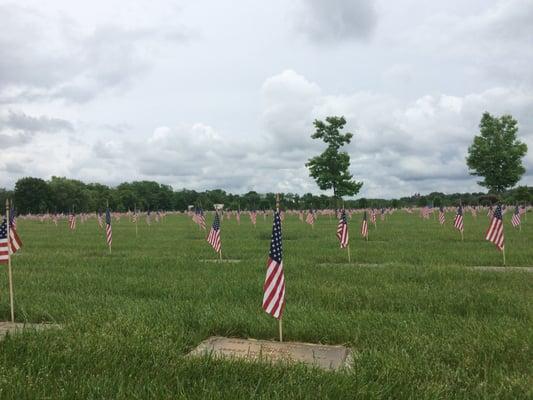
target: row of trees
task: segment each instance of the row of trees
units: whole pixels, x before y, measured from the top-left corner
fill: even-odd
[[[243,194],[231,194],[219,189],[200,192],[186,189],[175,191],[169,186],[150,181],[125,182],[115,187],[94,183],[87,184],[80,181],[59,177],[52,177],[48,182],[39,178],[27,177],[17,181],[13,191],[0,188],[0,201],[4,204],[7,197],[13,198],[18,212],[24,214],[28,213],[63,212],[92,212],[105,209],[107,202],[113,210],[122,211],[133,210],[136,206],[137,210],[186,210],[188,205],[200,206],[206,209],[213,209],[213,204],[220,203],[233,210],[270,209],[275,208],[275,193],[260,194],[253,191]],[[524,187],[504,192],[502,196],[489,195],[481,193],[446,194],[437,192],[423,196],[417,195],[392,200],[363,198],[345,201],[345,206],[350,208],[423,206],[427,205],[438,206],[454,206],[461,202],[465,205],[488,205],[502,200],[508,204],[529,203],[533,198],[533,187]],[[336,197],[323,195],[284,193],[281,197],[281,207],[289,209],[334,208],[339,204]]]

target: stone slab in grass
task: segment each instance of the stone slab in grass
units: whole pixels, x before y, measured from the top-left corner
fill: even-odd
[[[223,260],[217,259],[201,259],[200,262],[204,262],[221,263],[239,263],[242,261],[239,259],[221,259]]]
[[[15,323],[3,321],[0,321],[0,340],[4,338],[7,333],[11,334],[23,332],[21,331],[26,330],[40,330],[54,328],[58,328],[61,326],[56,324],[38,323]]]
[[[468,267],[469,269],[485,271],[504,272],[521,272],[519,271],[533,272],[533,267],[515,267],[507,266],[509,267],[501,266],[474,266],[472,267]]]
[[[204,356],[210,356],[233,359],[243,359],[248,361],[271,362],[300,362],[311,366],[315,366],[327,370],[338,370],[351,367],[352,362],[352,358],[350,349],[344,346],[336,345],[325,345],[295,342],[283,342],[249,339],[242,339],[219,337],[211,337],[201,343],[193,350],[189,354],[189,356],[199,357]]]
[[[391,266],[391,264],[382,264],[362,263],[356,263],[354,262],[350,263],[344,262],[342,263],[331,262],[327,263],[321,263],[317,265],[322,266],[343,266],[360,267],[373,268],[380,267],[384,267]]]

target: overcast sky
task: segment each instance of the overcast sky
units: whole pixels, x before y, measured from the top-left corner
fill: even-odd
[[[519,136],[531,148],[525,160],[527,171],[520,184],[533,185],[533,0],[452,0],[440,2],[421,0],[375,1],[362,0],[236,1],[142,1],[94,0],[90,2],[48,0],[0,2],[0,187],[10,187],[22,176],[49,178],[54,175],[113,185],[125,181],[145,179],[198,190],[220,188],[233,192],[260,191],[320,192],[304,167],[306,160],[322,151],[323,145],[310,140],[313,119],[344,114],[355,140],[347,147],[352,159],[351,172],[364,183],[361,197],[392,197],[432,191],[456,192],[482,190],[468,173],[464,158],[484,110],[494,114],[511,113],[519,122]]]

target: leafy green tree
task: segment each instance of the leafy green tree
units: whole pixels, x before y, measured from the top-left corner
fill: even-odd
[[[89,207],[89,192],[83,182],[62,177],[53,176],[48,184],[50,190],[52,207],[51,211],[65,212],[72,211],[79,212],[84,211],[88,211]]]
[[[19,213],[23,214],[32,213],[34,214],[46,212],[50,203],[50,190],[46,182],[40,178],[26,177],[18,180],[15,185],[14,194],[15,205]]]
[[[6,199],[13,199],[13,191],[7,190],[4,188],[0,188],[0,210],[3,210],[5,206],[6,202]],[[0,213],[1,215],[1,211]]]
[[[486,112],[482,116],[479,127],[481,133],[474,137],[474,141],[468,150],[468,155],[466,159],[471,175],[480,176],[485,178],[477,183],[488,188],[490,192],[503,193],[506,189],[514,186],[526,171],[521,161],[527,152],[527,145],[517,140],[518,125],[516,120],[511,115],[504,115],[498,118]]]
[[[321,139],[327,144],[327,148],[323,153],[308,160],[306,164],[310,171],[310,176],[314,178],[321,190],[333,189],[333,194],[335,199],[339,199],[343,196],[355,196],[360,190],[364,183],[354,181],[352,176],[348,171],[350,164],[350,157],[348,153],[339,149],[346,144],[349,144],[353,135],[350,133],[340,133],[347,121],[342,117],[331,116],[326,118],[326,122],[318,120],[314,120],[315,132],[311,137],[314,139]]]
[[[514,197],[517,201],[525,203],[529,203],[530,202],[532,197],[527,186],[519,186],[515,191]]]

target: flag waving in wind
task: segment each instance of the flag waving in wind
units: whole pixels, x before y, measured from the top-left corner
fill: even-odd
[[[109,207],[107,207],[106,212],[106,241],[108,245],[110,250],[111,250],[112,242],[112,235],[111,216]]]
[[[367,217],[367,213],[365,210],[364,212],[361,227],[361,236],[364,238],[368,240],[368,226]]]
[[[486,240],[487,240],[495,244],[500,251],[504,251],[504,240],[503,221],[502,210],[499,204],[494,211],[492,217],[491,223],[487,232],[486,236]]]
[[[0,264],[7,264],[9,260],[10,254],[8,240],[8,233],[7,222],[5,218],[3,218],[1,223],[0,226]]]
[[[439,209],[439,221],[441,225],[445,224],[445,212],[443,207],[441,206]]]
[[[340,216],[337,229],[337,237],[339,240],[341,249],[342,248],[346,248],[348,245],[349,240],[349,236],[346,215],[345,210],[343,209]]]
[[[454,227],[460,231],[461,232],[465,231],[464,230],[463,215],[463,209],[461,205],[460,205],[457,210],[457,212],[454,221]]]
[[[215,251],[215,252],[220,253],[221,249],[220,226],[220,220],[218,212],[216,212],[212,227],[208,235],[207,239],[208,243],[212,246]]]
[[[282,316],[285,304],[285,285],[282,256],[282,235],[280,214],[277,210],[274,214],[274,218],[269,256],[267,263],[267,271],[263,289],[264,293],[262,308],[269,314],[279,320]]]
[[[9,216],[9,242],[11,254],[13,254],[17,252],[22,246],[22,242],[20,238],[17,233],[16,227],[15,216],[15,212],[13,208],[11,208]]]
[[[518,206],[516,206],[512,218],[511,222],[513,227],[515,227],[520,226],[521,222],[521,218],[520,216],[521,214]]]
[[[311,225],[314,225],[315,219],[314,213],[313,210],[310,209],[308,212],[306,219],[306,222]]]

